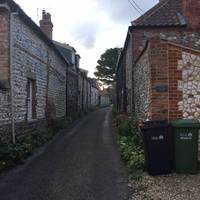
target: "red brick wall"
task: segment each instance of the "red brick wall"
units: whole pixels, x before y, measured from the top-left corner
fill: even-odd
[[[7,85],[9,82],[9,13],[6,9],[2,8],[0,8],[0,73],[0,81],[7,82]]]
[[[178,102],[182,101],[182,92],[178,90],[178,80],[182,80],[182,72],[177,69],[178,63],[182,56],[183,49],[174,45],[171,45],[166,42],[161,40],[158,38],[154,38],[150,40],[151,62],[151,101],[152,99],[151,106],[151,111],[150,115],[152,119],[164,119],[173,120],[182,118],[182,111],[178,111]],[[164,86],[167,88],[166,91],[159,91],[158,86]]]
[[[167,45],[168,49],[168,60],[169,86],[169,120],[173,120],[182,118],[182,111],[179,111],[178,108],[178,102],[182,100],[182,91],[179,91],[178,88],[178,80],[182,80],[182,73],[181,71],[177,69],[178,64],[178,60],[180,60],[182,56],[182,48],[178,48],[177,46],[171,45]]]
[[[168,108],[169,110],[168,101],[168,73],[167,64],[168,66],[167,59],[167,46],[164,42],[163,44],[158,37],[157,37],[150,40],[150,58],[151,66],[150,64],[151,76],[151,89],[150,93],[151,99],[151,104],[150,115],[152,119],[167,119],[168,117]],[[162,90],[163,87],[165,87],[164,91],[159,91]]]

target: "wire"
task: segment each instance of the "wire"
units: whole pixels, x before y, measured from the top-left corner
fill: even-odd
[[[138,13],[142,15],[143,13],[133,4],[131,0],[128,0],[128,1],[131,5]]]
[[[140,11],[144,13],[143,9],[141,9],[141,7],[134,1],[136,0],[131,0]]]

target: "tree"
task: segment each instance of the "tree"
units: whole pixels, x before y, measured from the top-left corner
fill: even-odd
[[[98,80],[99,80],[104,84],[110,86],[111,84],[112,86],[115,81],[116,70],[118,58],[121,51],[121,48],[112,48],[108,49],[101,55],[100,60],[97,61],[98,65],[96,66],[96,70],[94,74]]]

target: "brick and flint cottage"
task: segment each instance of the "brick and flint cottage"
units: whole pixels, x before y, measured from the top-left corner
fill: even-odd
[[[79,75],[84,76],[79,68],[80,57],[73,47],[52,40],[53,26],[50,14],[43,11],[40,23],[40,27],[34,23],[30,17],[25,14],[18,4],[11,0],[0,0],[0,88],[0,142],[7,142],[11,140],[15,141],[15,135],[19,136],[38,128],[44,126],[45,122],[51,123],[51,121],[61,119],[67,116],[71,116],[80,111],[80,98],[85,101],[84,109],[88,109],[91,96],[88,79],[84,79],[84,90],[80,95],[80,88],[83,88]]]
[[[52,41],[51,35],[47,35],[34,23],[14,1],[10,0],[0,0],[0,47],[1,51],[0,58],[0,126],[0,136],[1,140],[8,140],[10,136],[11,128],[13,133],[22,134],[31,128],[35,128],[41,125],[46,118],[63,118],[66,114],[66,70],[68,66],[68,62],[62,55],[55,46]],[[43,13],[43,17],[50,19],[50,14]],[[52,33],[53,24],[48,30]]]
[[[129,27],[126,40],[125,45],[120,57],[117,70],[117,89],[118,109],[133,115],[139,120],[150,119],[165,119],[172,120],[181,118],[200,119],[200,11],[200,0],[161,0],[159,3],[136,20],[131,23],[133,24]]]

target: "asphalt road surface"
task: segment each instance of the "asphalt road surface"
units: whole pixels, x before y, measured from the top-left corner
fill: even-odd
[[[116,142],[116,136],[111,125],[111,108],[104,108],[89,114],[78,122],[78,123],[69,130],[63,131],[50,143],[39,150],[21,166],[0,177],[0,200],[122,200],[126,199],[127,188],[126,185],[126,172],[120,158]]]

